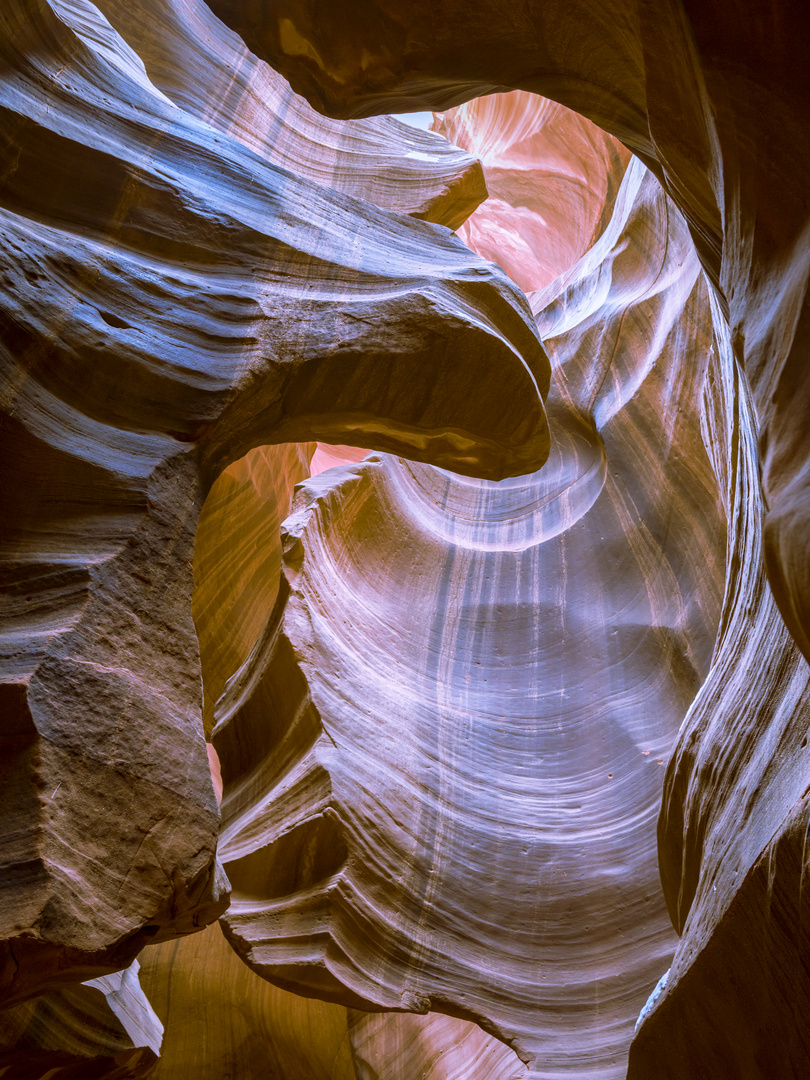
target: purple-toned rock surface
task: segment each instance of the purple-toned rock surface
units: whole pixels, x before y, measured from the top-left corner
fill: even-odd
[[[363,3],[361,19],[343,19],[341,6],[285,0],[272,5],[213,0],[213,6],[262,55],[267,55],[316,106],[336,115],[355,116],[412,108],[444,108],[505,86],[540,93],[578,110],[626,143],[653,170],[684,215],[711,286],[715,351],[723,359],[712,383],[714,460],[725,494],[730,540],[723,612],[712,670],[683,727],[668,773],[660,825],[662,878],[670,912],[683,935],[671,974],[644,1015],[631,1061],[632,1077],[801,1076],[810,1048],[806,949],[801,929],[808,917],[803,883],[807,787],[805,669],[796,646],[809,656],[810,580],[808,573],[808,394],[807,359],[808,201],[810,76],[805,54],[810,14],[805,4],[784,0],[763,5],[717,0],[649,5],[630,0],[535,3],[496,13],[488,1],[399,4]]]
[[[284,581],[268,631],[219,703],[214,737],[226,784],[220,850],[234,891],[224,920],[232,944],[254,969],[284,987],[363,1009],[436,1010],[475,1020],[513,1046],[535,1077],[623,1077],[634,1020],[676,944],[659,890],[655,831],[665,760],[688,707],[709,669],[725,577],[724,475],[711,467],[714,448],[703,441],[715,407],[709,381],[716,377],[708,292],[683,221],[644,166],[615,154],[606,226],[598,241],[560,279],[528,296],[552,364],[552,455],[540,473],[493,485],[383,455],[304,482],[284,530]]]
[[[810,612],[807,330],[810,11],[802,1],[546,0],[498,9],[487,1],[211,0],[247,46],[198,0],[7,0],[0,14],[0,444],[2,448],[0,686],[0,968],[2,1067],[21,1080],[200,1076],[295,1080],[515,1080],[523,1076],[645,1080],[804,1079],[810,1054],[807,871]],[[78,983],[126,966],[140,950],[146,991],[169,1028],[161,1054],[122,1033],[99,992]],[[227,935],[252,972],[210,925],[229,901],[217,859],[219,756],[203,739],[215,726],[225,786],[222,854],[235,885]],[[433,124],[459,146],[375,112],[443,108]],[[279,539],[295,483],[337,461],[356,462],[305,482]],[[322,118],[265,61],[269,58],[315,106],[341,119]],[[301,999],[255,974],[318,997]]]
[[[0,14],[1,83],[0,218],[4,491],[2,574],[8,598],[2,640],[3,891],[0,900],[0,991],[6,1001],[122,967],[148,942],[199,929],[227,906],[226,884],[214,860],[218,819],[200,721],[200,657],[191,614],[193,543],[202,500],[219,471],[259,443],[319,439],[397,450],[493,479],[541,464],[548,452],[548,431],[538,387],[545,392],[549,369],[523,296],[494,268],[475,257],[445,229],[300,180],[176,105],[151,82],[140,59],[87,0],[12,0]]]

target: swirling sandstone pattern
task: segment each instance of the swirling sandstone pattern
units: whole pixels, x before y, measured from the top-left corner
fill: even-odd
[[[321,110],[336,116],[360,116],[422,108],[444,108],[506,86],[539,93],[580,112],[622,140],[652,168],[687,219],[707,273],[718,288],[736,354],[744,361],[758,410],[767,505],[766,540],[769,574],[782,613],[805,654],[810,654],[810,580],[807,553],[810,465],[806,426],[810,381],[806,377],[808,242],[810,219],[805,192],[810,163],[806,119],[810,98],[810,74],[805,55],[810,9],[799,0],[775,0],[765,5],[729,0],[668,0],[653,4],[637,0],[539,0],[502,10],[487,0],[419,0],[405,5],[369,0],[351,6],[324,0],[211,0],[210,7]]]
[[[414,1076],[427,1080],[525,1080],[526,1070],[513,1051],[481,1030],[477,1025],[450,1017],[432,1014],[425,1016],[410,1014],[367,1014],[349,1010],[349,1036],[358,1080],[411,1080]]]
[[[575,264],[603,233],[613,209],[616,190],[630,155],[623,145],[582,117],[553,102],[533,94],[515,92],[510,95],[495,95],[475,100],[438,118],[437,128],[447,139],[475,153],[485,167],[489,199],[458,231],[470,248],[498,263],[527,294],[544,287]]]
[[[545,426],[521,353],[543,389],[543,363],[522,301],[445,235],[370,206],[458,225],[484,194],[473,158],[390,120],[323,121],[196,0],[8,0],[0,14],[3,450],[9,461],[1,525],[7,598],[1,685],[4,886],[0,986],[9,1001],[127,963],[144,942],[197,930],[227,902],[213,862],[217,817],[198,717],[200,664],[191,616],[191,553],[200,506],[216,476],[197,541],[195,607],[208,728],[218,713],[229,817],[226,850],[238,889],[230,936],[256,967],[284,982],[355,1004],[473,1016],[516,1046],[536,1076],[621,1076],[633,1016],[673,951],[655,884],[652,820],[668,746],[696,690],[667,768],[658,845],[666,903],[682,941],[645,1010],[629,1059],[632,1080],[804,1077],[810,1052],[806,878],[809,764],[808,630],[806,366],[808,13],[800,3],[538,1],[495,14],[489,0],[355,4],[214,0],[260,51],[269,50],[315,102],[343,115],[453,104],[505,85],[541,92],[582,111],[637,151],[682,210],[714,292],[707,292],[679,217],[620,145],[543,99],[482,99],[443,118],[444,130],[486,163],[493,197],[464,228],[464,238],[525,288],[554,362],[552,455],[544,473],[498,488],[383,457],[307,485],[289,529],[284,584],[275,529],[314,444],[257,446],[286,439],[350,441],[496,477],[541,463]],[[263,983],[213,942],[216,932],[153,947],[152,988],[206,972],[222,991],[277,1010],[275,1026],[255,1010],[240,1048],[227,1022],[202,1037],[188,1019],[209,987],[174,995],[177,1038],[164,1070],[186,1067],[191,1039],[205,1068],[265,1071],[269,1057],[288,1080],[508,1079],[526,1074],[511,1050],[457,1016],[367,1013],[293,998]],[[30,1075],[143,1077],[155,1063],[101,1021],[93,1065],[47,1049],[60,988],[5,1015],[29,1018]],[[66,1013],[82,1032],[92,1006]]]
[[[805,888],[807,806],[805,667],[785,634],[760,570],[763,553],[780,613],[796,643],[809,656],[810,590],[807,550],[810,470],[807,438],[808,208],[805,190],[810,158],[806,121],[810,95],[810,74],[804,53],[810,22],[808,6],[786,0],[760,5],[719,0],[649,4],[628,0],[532,3],[496,13],[488,0],[395,6],[365,2],[361,24],[335,19],[339,6],[283,0],[272,6],[213,0],[213,5],[263,55],[268,55],[315,104],[337,115],[365,115],[394,108],[444,107],[504,85],[540,92],[579,110],[623,140],[654,170],[685,216],[714,289],[716,349],[724,358],[714,380],[718,473],[726,470],[731,531],[726,598],[714,669],[685,726],[668,777],[660,828],[662,872],[669,909],[684,935],[672,973],[645,1015],[630,1068],[633,1077],[801,1076],[809,1055]],[[756,492],[758,472],[765,488],[762,504]]]
[[[139,56],[153,84],[187,112],[240,141],[273,163],[320,185],[368,200],[379,206],[456,228],[487,195],[480,164],[475,158],[425,132],[414,130],[392,117],[375,118],[358,123],[329,120],[315,113],[304,99],[294,94],[281,76],[250,53],[239,38],[224,27],[201,0],[98,0],[97,6]]]
[[[407,1080],[424,1075],[425,1080],[521,1080],[526,1071],[513,1052],[473,1024],[448,1017],[366,1013],[288,993],[260,978],[241,962],[215,925],[201,933],[145,949],[141,956],[141,982],[155,1010],[165,1022],[166,1032],[153,1080],[168,1080],[189,1074],[200,1080],[220,1080],[228,1075],[244,1080],[267,1080],[268,1075],[284,1080]]]
[[[300,180],[179,107],[151,83],[140,60],[87,0],[10,0],[0,13],[3,130],[0,158],[3,404],[2,447],[8,470],[3,521],[3,577],[12,599],[2,641],[4,879],[0,988],[7,1001],[126,965],[145,942],[198,929],[227,903],[214,855],[218,819],[199,718],[199,658],[191,615],[192,549],[199,510],[209,485],[223,468],[259,443],[320,438],[398,451],[495,478],[541,464],[549,441],[538,386],[544,391],[548,368],[523,298],[497,271],[472,255],[447,231]],[[463,375],[475,392],[450,394]]]
[[[221,852],[235,891],[225,920],[232,943],[256,970],[285,986],[362,1008],[438,1010],[475,1019],[516,1048],[535,1076],[624,1076],[633,1021],[674,946],[658,891],[654,828],[665,757],[684,714],[709,668],[723,586],[726,550],[723,501],[701,434],[705,381],[714,358],[707,292],[684,222],[640,163],[602,152],[613,164],[607,226],[598,241],[561,279],[529,297],[555,369],[549,404],[555,442],[543,471],[496,487],[384,456],[305,482],[285,531],[285,579],[268,632],[223,699],[215,739],[226,781]],[[487,232],[487,203],[477,214]]]
[[[718,347],[726,359],[719,372],[715,446],[729,446],[728,504],[731,527],[726,597],[712,669],[687,718],[668,769],[659,832],[661,875],[672,919],[682,938],[664,988],[652,1003],[632,1048],[629,1076],[712,1080],[719,1076],[802,1078],[810,1055],[808,956],[806,891],[809,764],[806,736],[810,725],[810,671],[777,612],[761,563],[762,531],[753,410],[745,383],[734,363],[719,317]]]

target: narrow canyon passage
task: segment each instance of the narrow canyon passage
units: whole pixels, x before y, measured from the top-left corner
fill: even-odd
[[[552,365],[550,459],[539,473],[493,484],[385,456],[330,471],[302,484],[285,530],[286,598],[254,668],[237,676],[270,710],[272,734],[260,759],[248,752],[262,719],[253,700],[228,705],[214,739],[223,761],[225,819],[220,852],[235,891],[224,922],[237,949],[256,970],[286,985],[359,1007],[432,1009],[474,1018],[515,1047],[537,1077],[626,1075],[627,1051],[638,1012],[671,958],[675,942],[658,880],[656,826],[665,768],[677,730],[708,671],[720,614],[726,554],[725,507],[702,432],[708,368],[715,363],[707,292],[686,228],[653,177],[586,121],[557,107],[538,109],[530,94],[488,98],[454,123],[485,163],[497,155],[502,192],[520,201],[510,222],[504,197],[480,207],[463,231],[490,244],[537,255],[532,303]],[[591,212],[572,242],[582,254],[549,281],[548,253],[570,222],[549,215],[555,203]],[[576,189],[568,200],[549,198],[543,182],[549,174]],[[576,183],[599,165],[614,171]]]
[[[492,6],[490,0],[327,0],[8,0],[0,13],[0,439],[0,1073],[13,1080],[699,1080],[804,1080],[810,1053],[806,835],[810,818],[806,419],[808,107],[807,14],[801,4],[618,0]],[[437,109],[406,125],[389,112]]]

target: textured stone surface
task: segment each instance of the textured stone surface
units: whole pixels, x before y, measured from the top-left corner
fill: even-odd
[[[164,1030],[138,984],[139,967],[137,959],[129,968],[86,984],[49,992],[31,1001],[0,1011],[0,1075],[12,1080],[141,1080],[154,1076]]]
[[[712,345],[708,294],[684,223],[644,167],[616,153],[612,181],[604,186],[608,224],[598,243],[561,278],[528,296],[554,367],[549,406],[554,441],[548,465],[534,476],[494,486],[383,456],[304,482],[286,529],[283,588],[265,637],[222,699],[214,737],[226,781],[221,852],[235,891],[225,921],[231,942],[254,968],[281,985],[361,1008],[436,1010],[475,1019],[512,1044],[536,1076],[624,1076],[633,1021],[675,947],[658,887],[654,829],[666,757],[681,721],[710,666],[725,573],[725,510],[704,440],[707,373],[717,361]]]
[[[85,0],[13,0],[0,12],[3,136],[0,154],[3,403],[2,454],[11,463],[4,492],[2,573],[7,599],[2,645],[4,847],[0,987],[7,1001],[126,965],[145,942],[197,929],[218,914],[226,902],[214,855],[218,819],[199,718],[199,656],[191,614],[192,550],[199,511],[209,485],[224,467],[261,442],[320,438],[397,450],[495,478],[542,462],[549,442],[540,396],[549,371],[524,301],[512,286],[444,229],[299,180],[174,104],[151,83],[139,58]]]
[[[805,419],[808,409],[806,288],[810,255],[805,177],[810,170],[810,143],[806,131],[810,78],[804,44],[810,28],[810,9],[799,0],[775,0],[763,6],[732,0],[669,0],[651,5],[640,0],[533,0],[518,7],[495,9],[490,0],[422,0],[404,5],[369,0],[347,7],[329,0],[211,0],[211,9],[243,35],[249,46],[289,77],[295,89],[332,116],[358,116],[420,108],[444,108],[498,88],[522,88],[558,100],[619,137],[654,170],[687,219],[706,270],[723,298],[735,351],[746,367],[759,413],[767,503],[766,544],[769,573],[781,611],[800,646],[809,654],[810,592],[807,551],[810,469]]]
[[[243,42],[221,24],[201,0],[99,0],[97,6],[140,57],[152,82],[185,111],[244,143],[274,164],[331,189],[371,201],[379,206],[456,228],[486,196],[481,167],[475,158],[429,133],[406,126],[393,117],[374,118],[358,123],[331,121],[314,112],[304,99],[293,93],[283,78],[247,50]]]
[[[245,1080],[372,1080],[509,1080],[522,1078],[525,1070],[512,1051],[474,1025],[448,1017],[363,1013],[285,992],[262,979],[241,962],[216,927],[212,925],[200,934],[147,948],[141,954],[141,982],[155,1008],[166,1023],[166,1034],[153,1080],[168,1080],[189,1074],[201,1080],[218,1080],[230,1076]]]
[[[631,1078],[804,1077],[810,1046],[806,889],[808,674],[808,645],[806,305],[810,78],[804,54],[810,15],[798,2],[538,2],[496,11],[487,0],[400,3],[215,0],[216,7],[320,105],[342,115],[453,104],[505,85],[523,89],[448,112],[441,124],[463,151],[383,117],[355,124],[321,119],[196,0],[8,0],[0,14],[0,216],[3,494],[2,859],[0,986],[13,999],[125,964],[146,940],[187,934],[216,916],[226,900],[213,861],[217,816],[199,720],[200,657],[206,727],[217,717],[227,791],[226,853],[238,890],[229,933],[254,967],[285,983],[357,1006],[448,1011],[477,1019],[512,1042],[537,1076],[621,1076],[634,1016],[674,950],[656,885],[653,820],[668,750],[695,691],[666,770],[658,847],[666,904],[682,940],[631,1047]],[[176,1038],[161,1068],[265,1073],[268,1059],[286,1079],[403,1080],[525,1076],[513,1052],[458,1016],[379,1014],[292,998],[244,968],[212,932],[151,947],[153,988],[173,998]],[[496,478],[537,466],[545,455],[543,418],[521,353],[543,387],[545,367],[520,298],[441,230],[390,214],[395,210],[457,226],[484,194],[474,156],[482,157],[493,197],[462,229],[465,239],[525,288],[554,364],[552,457],[543,473],[498,488],[383,457],[307,485],[289,529],[284,585],[276,526],[319,438],[374,447]],[[71,1026],[31,1023],[27,1060],[1,1064],[33,1078],[146,1075],[154,1052],[45,1049],[39,1035]],[[701,278],[680,218],[614,138],[640,154],[683,212],[714,293]],[[46,1015],[67,988],[15,1007],[4,1019]],[[601,123],[613,138],[528,92],[538,90]],[[212,979],[221,1002],[216,1024],[200,1025]],[[362,451],[319,449],[313,471]],[[197,533],[193,626],[191,551],[202,501],[217,476]]]
[[[496,14],[488,0],[401,5],[364,3],[362,27],[342,18],[340,6],[284,0],[272,6],[215,0],[214,7],[285,71],[299,91],[334,115],[365,115],[394,108],[445,107],[502,85],[540,92],[577,109],[623,140],[653,169],[684,214],[715,293],[713,324],[717,357],[712,433],[718,476],[724,474],[731,539],[723,617],[712,671],[686,722],[668,773],[660,826],[662,879],[673,920],[684,935],[668,982],[641,1026],[631,1065],[632,1076],[802,1075],[808,1046],[805,925],[803,795],[808,788],[806,670],[781,623],[809,656],[810,579],[808,568],[807,324],[808,208],[805,191],[810,155],[806,125],[810,80],[803,50],[810,24],[808,6],[786,0],[760,5],[711,0],[707,3],[533,3]]]

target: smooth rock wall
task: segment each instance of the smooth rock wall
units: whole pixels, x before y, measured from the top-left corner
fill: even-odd
[[[730,535],[727,588],[715,667],[683,730],[669,771],[661,822],[661,865],[668,906],[683,937],[670,979],[645,1015],[633,1059],[633,1076],[801,1076],[807,1059],[804,845],[807,788],[805,670],[780,621],[807,657],[810,591],[807,569],[808,400],[807,355],[808,204],[810,71],[805,56],[810,10],[797,0],[684,2],[536,3],[497,12],[487,0],[394,6],[366,2],[361,21],[342,19],[340,6],[285,0],[270,9],[236,0],[212,0],[214,9],[241,32],[257,52],[270,58],[317,107],[342,117],[411,108],[445,108],[504,85],[541,93],[576,109],[615,135],[650,166],[684,215],[714,291],[715,372],[712,434],[718,478],[725,472]],[[770,587],[761,576],[763,556]]]
[[[11,1080],[143,1080],[154,1076],[161,1047],[163,1028],[139,985],[139,965],[136,959],[131,966],[123,971],[86,983],[48,992],[34,999],[0,1011],[0,1074]]]
[[[228,1075],[244,1080],[265,1080],[269,1074],[278,1080],[407,1080],[424,1074],[427,1080],[520,1080],[526,1071],[512,1051],[474,1025],[447,1017],[363,1013],[282,991],[251,971],[230,948],[218,927],[212,925],[202,933],[144,949],[141,955],[141,981],[152,1005],[165,1023],[166,1032],[153,1080],[167,1080],[188,1074],[203,1080],[219,1080]]]
[[[499,264],[527,295],[550,284],[558,276],[572,267],[596,242],[610,219],[618,186],[630,156],[623,145],[583,117],[547,99],[518,90],[508,95],[492,95],[477,99],[436,117],[434,128],[451,141],[479,157],[485,173],[489,197],[457,231],[469,248]]]
[[[615,154],[607,227],[595,245],[557,281],[529,297],[554,368],[549,404],[553,442],[549,463],[539,473],[495,486],[384,456],[305,481],[285,530],[284,582],[268,632],[223,699],[214,736],[225,780],[221,850],[234,891],[225,922],[232,944],[254,969],[282,986],[361,1008],[436,1010],[477,1020],[512,1045],[537,1076],[623,1076],[635,1018],[675,949],[658,883],[655,828],[666,757],[686,711],[709,670],[723,592],[726,550],[724,490],[704,441],[713,351],[709,295],[683,220],[641,164]]]
[[[618,137],[654,171],[686,218],[705,269],[718,292],[736,355],[744,364],[756,401],[767,509],[765,543],[769,577],[783,617],[806,656],[810,651],[810,576],[807,572],[810,454],[805,421],[810,385],[806,373],[810,212],[805,193],[810,156],[806,119],[810,98],[810,71],[805,56],[810,10],[801,0],[670,0],[652,5],[641,0],[536,0],[516,8],[500,9],[487,0],[420,0],[401,6],[369,0],[347,7],[332,0],[211,1],[211,8],[320,110],[334,116],[355,117],[416,109],[444,109],[497,89],[523,89],[556,100]]]
[[[328,119],[316,113],[276,71],[250,53],[240,39],[220,23],[201,0],[98,0],[97,7],[140,57],[153,84],[187,112],[240,141],[274,164],[320,185],[367,200],[378,206],[456,228],[487,195],[480,163],[475,158],[431,134],[403,124],[392,116],[350,123]]]

